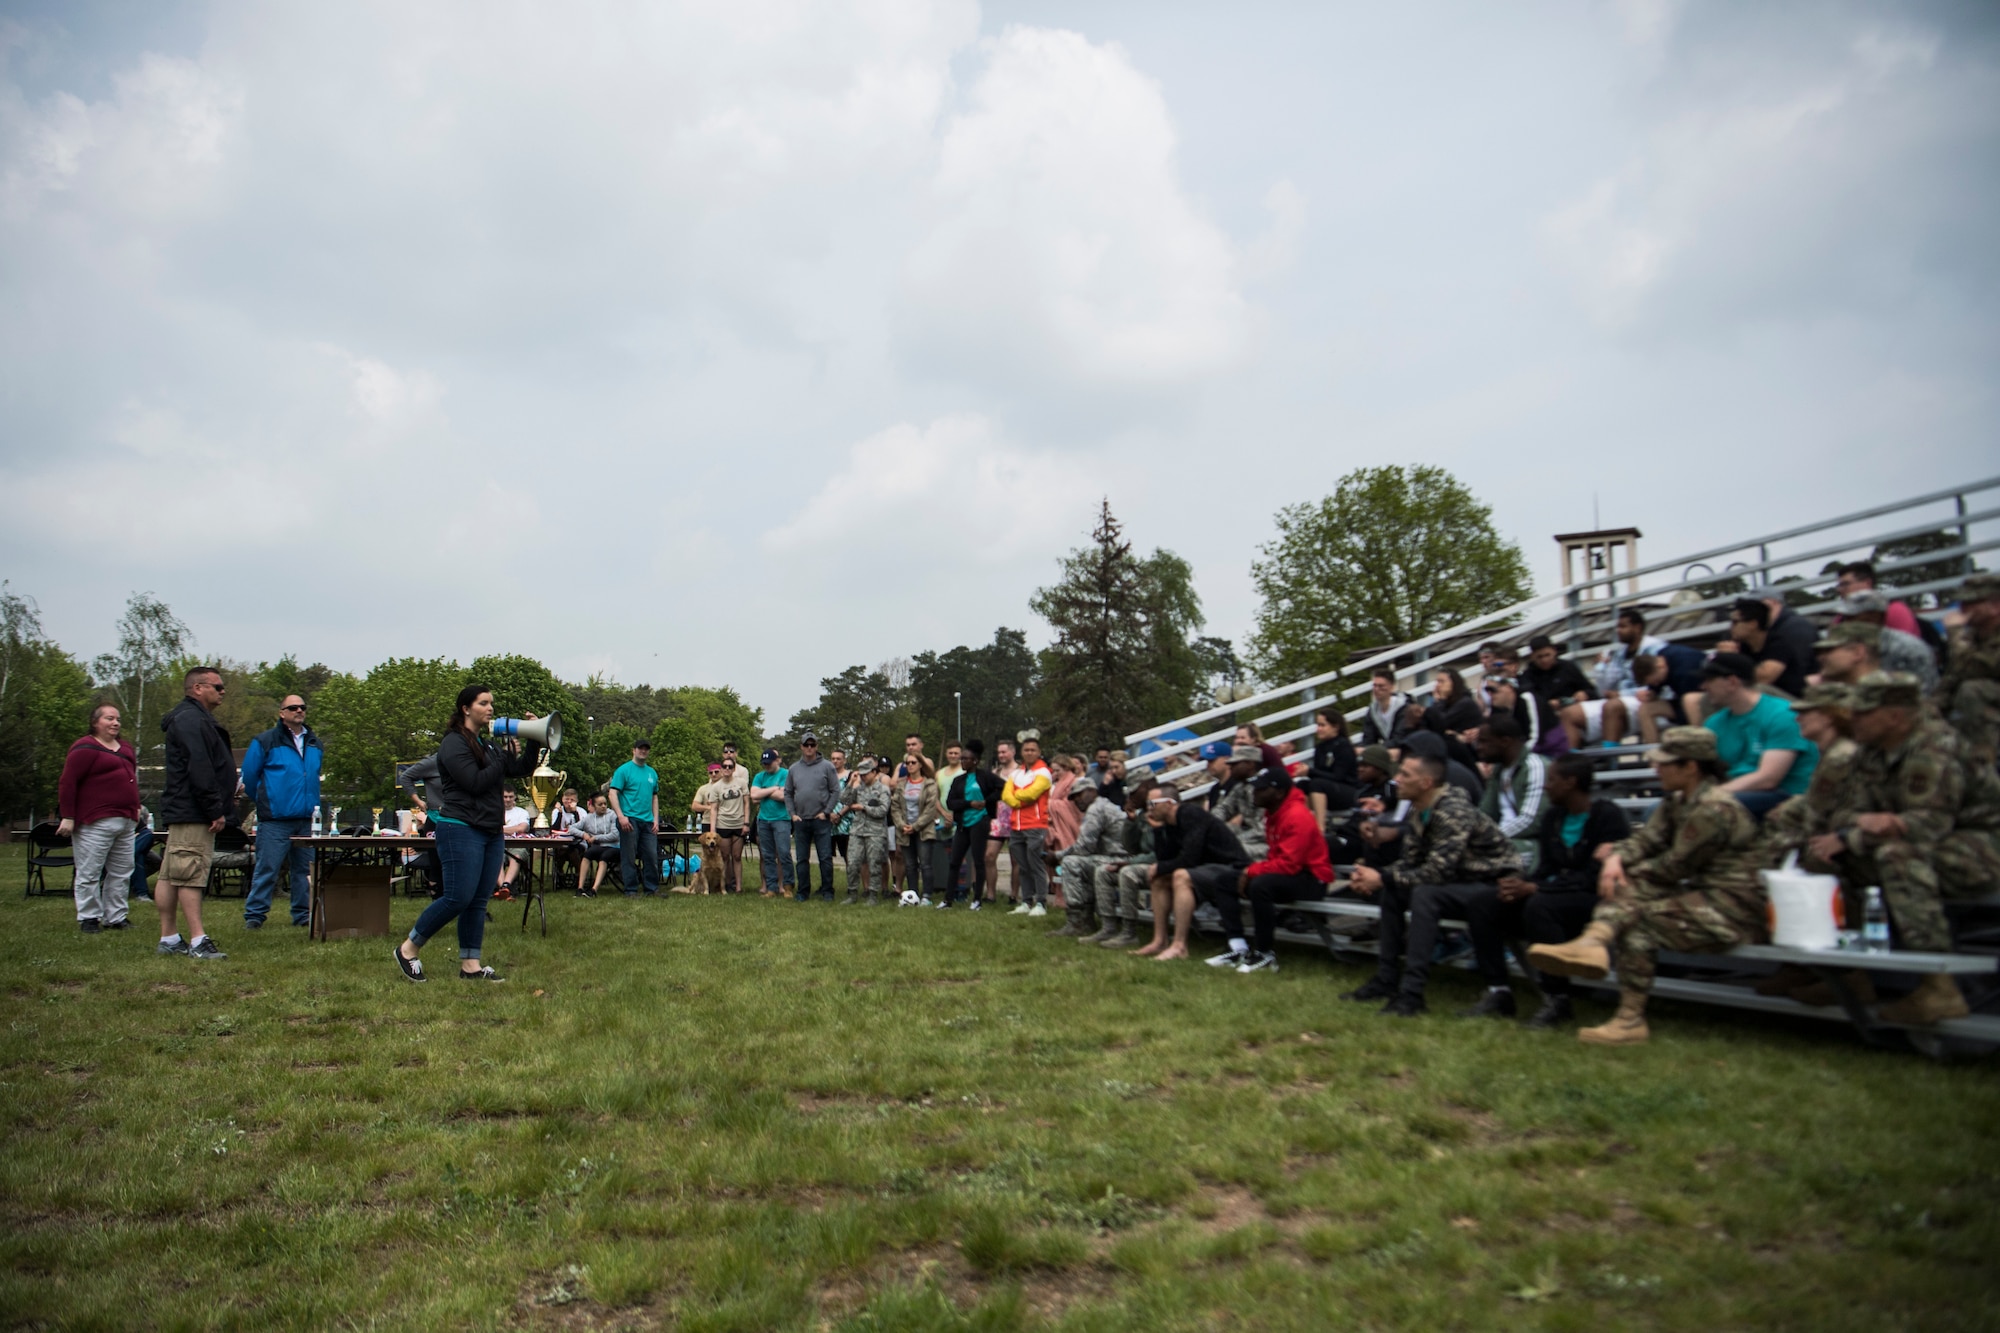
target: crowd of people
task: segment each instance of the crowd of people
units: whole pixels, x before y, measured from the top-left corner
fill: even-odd
[[[726,745],[689,805],[712,859],[705,880],[714,892],[744,893],[744,852],[755,846],[763,897],[1046,915],[1058,903],[1065,918],[1050,934],[1165,962],[1186,958],[1197,907],[1214,907],[1228,946],[1207,962],[1248,976],[1278,968],[1275,934],[1286,905],[1339,893],[1380,903],[1376,973],[1346,996],[1407,1018],[1421,1014],[1445,922],[1461,922],[1485,990],[1469,1017],[1515,1016],[1508,950],[1524,962],[1541,1000],[1527,1023],[1547,1029],[1573,1020],[1570,979],[1618,976],[1615,1017],[1578,1035],[1604,1046],[1646,1041],[1645,1007],[1660,951],[1723,951],[1763,937],[1766,913],[1758,873],[1787,857],[1839,878],[1855,921],[1865,889],[1879,889],[1902,949],[1950,950],[1945,901],[2000,889],[2000,575],[1966,580],[1951,634],[1876,590],[1866,564],[1841,570],[1839,615],[1815,625],[1776,597],[1736,601],[1727,639],[1707,651],[1651,635],[1641,609],[1619,611],[1613,644],[1586,669],[1546,637],[1481,646],[1477,686],[1448,668],[1408,691],[1390,669],[1376,671],[1354,735],[1340,709],[1319,712],[1309,752],[1269,743],[1253,724],[1199,748],[1199,768],[1111,749],[1044,756],[1039,734],[945,744],[934,762],[920,734],[906,736],[902,754],[851,756],[805,731],[792,758],[767,747],[752,770]],[[227,686],[217,670],[193,670],[164,726],[166,844],[159,874],[160,952],[223,959],[200,916],[215,838],[237,797],[255,802],[258,838],[243,924],[260,929],[283,880],[295,925],[307,914],[306,849],[294,846],[318,805],[322,751],[299,695],[285,698],[276,725],[252,740],[239,773],[213,710]],[[422,945],[455,921],[462,978],[499,980],[480,958],[487,899],[507,896],[521,867],[504,840],[532,823],[510,784],[535,770],[537,746],[481,736],[494,714],[490,689],[462,691],[437,755],[405,770],[414,824],[435,834],[435,847],[412,855],[436,894],[395,954],[403,975],[423,981]],[[75,838],[77,919],[87,933],[126,928],[128,888],[143,888],[136,761],[115,706],[103,704],[71,751],[62,779],[62,832]],[[598,793],[563,792],[550,818],[557,867],[592,898],[612,874],[630,896],[660,892],[660,786],[643,739]],[[1591,747],[1644,744],[1663,796],[1641,828],[1599,792]],[[1936,973],[1881,1013],[1891,1023],[1931,1024],[1967,1012],[1953,978]],[[1832,1002],[1815,974],[1784,969],[1759,988],[1812,1003]]]

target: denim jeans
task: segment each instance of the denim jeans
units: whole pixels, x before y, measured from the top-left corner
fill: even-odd
[[[483,832],[462,824],[439,821],[435,840],[442,873],[443,893],[426,907],[409,934],[419,948],[456,917],[461,960],[481,957],[487,902],[496,886],[504,849],[502,834]]]
[[[646,893],[658,893],[661,863],[655,826],[652,820],[629,819],[630,828],[620,826],[620,848],[623,891],[629,895],[638,893],[642,884]]]
[[[312,848],[294,845],[291,839],[309,834],[310,818],[288,819],[270,818],[258,822],[252,883],[244,904],[245,923],[262,923],[268,914],[280,875],[288,873],[291,919],[294,925],[307,925],[310,914],[310,874]]]
[[[151,828],[141,828],[135,833],[133,848],[133,864],[131,875],[130,899],[146,899],[151,896],[148,884],[147,855],[155,840],[155,836]]]
[[[78,920],[96,920],[108,925],[127,920],[128,888],[132,875],[135,820],[128,817],[115,816],[75,826],[73,839],[74,857],[73,889]]]
[[[812,895],[811,860],[816,850],[821,873],[821,895],[830,899],[833,895],[833,821],[821,818],[792,821],[797,879],[797,897],[802,901]]]
[[[925,840],[913,836],[905,839],[903,851],[907,887],[936,900],[942,900],[945,894],[951,843],[943,840]]]
[[[794,876],[792,857],[792,833],[789,820],[767,820],[760,818],[754,821],[760,857],[763,891],[771,893],[781,893],[791,888]]]

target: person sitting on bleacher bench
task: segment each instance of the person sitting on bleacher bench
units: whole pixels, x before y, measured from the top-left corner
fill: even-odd
[[[1988,893],[2000,878],[2000,779],[1991,767],[1970,755],[1964,740],[1950,725],[1925,710],[1916,677],[1903,673],[1876,673],[1853,686],[1854,736],[1862,748],[1854,813],[1849,826],[1813,838],[1808,845],[1813,855],[1837,866],[1843,883],[1857,887],[1880,885],[1899,947],[1910,951],[1949,952],[1953,946],[1942,900]],[[1885,1023],[1931,1024],[1969,1012],[1955,981],[1948,974],[1927,974],[1912,994],[1878,1011]]]
[[[1935,693],[1935,703],[1944,716],[1958,729],[1973,757],[1991,767],[2000,748],[2000,574],[1981,572],[1967,578],[1957,594],[1965,622],[1951,637],[1949,657]]]
[[[1437,942],[1440,921],[1446,916],[1470,920],[1498,914],[1498,880],[1520,873],[1520,861],[1508,839],[1457,788],[1447,785],[1444,760],[1433,756],[1406,756],[1398,775],[1398,789],[1411,806],[1402,839],[1405,845],[1400,862],[1379,871],[1365,864],[1352,870],[1351,887],[1363,896],[1378,896],[1381,905],[1377,976],[1345,997],[1354,1001],[1386,1000],[1381,1014],[1410,1018],[1425,1012],[1424,990]],[[1508,972],[1496,925],[1491,931],[1474,930],[1476,961],[1489,986],[1505,987]],[[1405,958],[1405,911],[1409,911],[1407,962]]]
[[[1609,974],[1615,954],[1620,987],[1619,1008],[1610,1022],[1578,1032],[1582,1042],[1603,1045],[1640,1044],[1650,1038],[1644,1010],[1653,985],[1659,951],[1723,952],[1764,938],[1766,907],[1757,874],[1763,860],[1757,825],[1743,805],[1720,784],[1724,774],[1713,732],[1700,727],[1675,727],[1646,758],[1654,764],[1665,796],[1645,826],[1634,836],[1600,850],[1599,903],[1589,926],[1576,938],[1564,944],[1536,944],[1528,950],[1528,965],[1545,972],[1599,981]]]
[[[1134,956],[1152,957],[1157,961],[1174,961],[1188,958],[1187,941],[1198,896],[1209,899],[1220,887],[1233,891],[1241,870],[1251,862],[1231,828],[1193,801],[1183,802],[1173,786],[1160,786],[1151,793],[1145,818],[1153,830],[1157,860],[1148,879],[1154,932],[1150,944],[1134,951]],[[1168,943],[1167,931],[1170,906],[1173,923],[1172,941]]]
[[[1521,876],[1503,878],[1498,885],[1501,907],[1500,926],[1506,940],[1514,941],[1517,954],[1525,954],[1521,944],[1559,943],[1573,938],[1590,923],[1598,900],[1599,850],[1630,837],[1630,822],[1615,802],[1593,797],[1595,766],[1586,755],[1566,755],[1552,763],[1546,776],[1546,807],[1538,827],[1538,846],[1532,870]],[[1544,1000],[1525,1026],[1547,1030],[1573,1018],[1569,979],[1558,974],[1533,973]],[[1491,1012],[1505,1012],[1505,1007],[1495,1005]]]
[[[1325,836],[1302,791],[1283,770],[1264,769],[1251,780],[1250,788],[1261,817],[1269,848],[1243,870],[1236,881],[1207,896],[1221,916],[1229,946],[1228,953],[1209,960],[1210,966],[1231,967],[1241,975],[1278,968],[1275,946],[1278,903],[1321,899],[1334,876]],[[1240,899],[1250,900],[1254,925],[1253,940],[1243,938]]]

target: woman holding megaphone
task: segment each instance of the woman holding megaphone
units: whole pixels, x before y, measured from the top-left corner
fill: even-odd
[[[396,961],[405,978],[419,982],[427,979],[417,955],[425,943],[456,917],[462,980],[496,982],[504,980],[481,961],[487,902],[495,888],[504,851],[502,782],[533,773],[542,747],[510,736],[497,749],[477,733],[491,724],[495,713],[490,688],[471,684],[459,693],[451,720],[437,754],[442,803],[432,814],[442,875],[443,893],[423,911],[406,940],[397,946]]]

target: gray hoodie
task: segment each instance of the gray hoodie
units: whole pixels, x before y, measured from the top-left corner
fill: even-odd
[[[800,758],[789,766],[785,790],[793,819],[828,818],[835,817],[840,795],[840,785],[832,763],[823,757]]]

